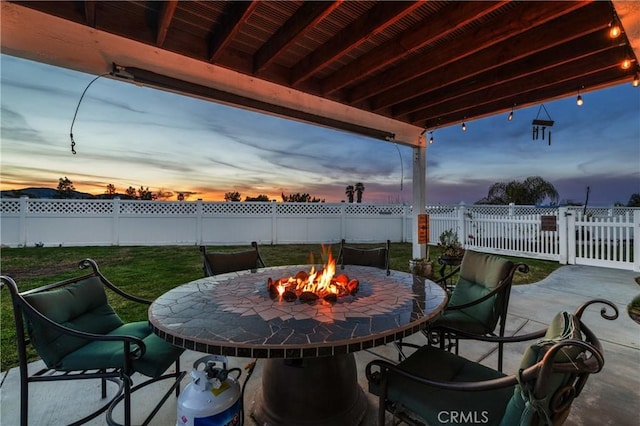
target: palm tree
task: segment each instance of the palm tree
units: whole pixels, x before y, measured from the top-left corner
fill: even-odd
[[[520,205],[535,205],[539,204],[548,198],[551,204],[556,204],[559,197],[558,193],[554,186],[539,176],[527,177],[524,181],[496,182],[489,189],[487,197],[478,201],[477,204],[498,204],[502,205],[512,203]]]
[[[362,201],[362,193],[363,193],[365,189],[364,185],[360,182],[357,182],[355,186],[355,191],[357,195],[357,203],[361,203]]]
[[[348,185],[345,190],[345,193],[348,199],[349,204],[350,203],[353,203],[354,199],[354,186],[352,185]]]

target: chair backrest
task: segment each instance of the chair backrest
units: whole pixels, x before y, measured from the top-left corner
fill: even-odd
[[[341,242],[340,251],[338,257],[338,261],[343,269],[345,265],[350,265],[371,266],[386,270],[388,276],[390,273],[389,265],[390,247],[390,240],[387,240],[384,247],[370,248],[360,248],[346,245],[344,238]]]
[[[449,305],[458,306],[471,303],[486,296],[486,300],[460,310],[474,318],[483,325],[487,333],[492,332],[495,328],[500,318],[506,315],[513,276],[518,266],[507,259],[498,256],[466,250],[461,263],[459,277],[450,298]],[[493,295],[487,296],[494,291]]]
[[[535,426],[562,424],[568,416],[572,402],[581,392],[590,374],[599,372],[605,362],[602,347],[597,338],[580,320],[579,316],[566,312],[560,312],[553,319],[544,337],[526,349],[521,362],[518,383],[504,413],[501,425],[511,425],[515,424]]]
[[[257,242],[251,242],[252,249],[243,251],[233,252],[208,252],[205,246],[200,246],[200,250],[203,256],[203,271],[205,277],[226,273],[247,270],[255,271],[257,268],[266,267],[259,252]]]
[[[59,368],[61,361],[64,357],[90,342],[89,340],[63,334],[47,324],[50,321],[74,330],[97,334],[106,334],[124,323],[108,303],[103,284],[100,278],[95,273],[19,293],[14,281],[3,277],[3,283],[8,285],[11,290],[18,339],[19,351],[24,349],[29,341],[49,368]]]

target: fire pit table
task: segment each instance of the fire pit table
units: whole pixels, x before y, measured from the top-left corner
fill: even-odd
[[[443,289],[432,281],[394,270],[388,277],[383,269],[351,265],[337,271],[359,281],[358,293],[332,301],[319,300],[309,303],[298,300],[291,302],[270,294],[267,283],[271,279],[297,275],[300,270],[309,270],[309,265],[295,266],[263,268],[254,273],[247,271],[203,278],[172,289],[157,299],[149,308],[149,321],[156,334],[174,345],[201,352],[235,357],[264,358],[262,388],[256,398],[252,415],[260,424],[279,425],[356,425],[362,420],[367,409],[367,398],[358,384],[354,352],[393,342],[417,332],[445,307],[447,297]]]

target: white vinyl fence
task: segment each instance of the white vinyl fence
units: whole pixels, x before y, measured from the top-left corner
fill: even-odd
[[[343,239],[353,243],[381,242],[388,239],[394,242],[411,242],[413,225],[411,206],[392,204],[235,202],[109,200],[21,199],[0,199],[0,242],[4,247],[49,246],[149,245],[243,245],[255,241],[264,244],[301,244],[336,243]],[[437,244],[439,235],[446,230],[453,229],[467,248],[489,253],[554,260],[564,264],[583,264],[640,271],[640,239],[634,239],[640,232],[640,208],[589,208],[585,213],[582,207],[560,207],[458,205],[454,206],[428,206],[430,244]]]

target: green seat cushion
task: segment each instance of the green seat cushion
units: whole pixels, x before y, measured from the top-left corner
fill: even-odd
[[[579,320],[575,315],[565,312],[560,312],[553,319],[543,339],[533,344],[526,349],[519,368],[523,370],[542,360],[547,350],[557,342],[569,339],[582,340]],[[519,424],[522,420],[523,424],[530,424],[533,412],[527,409],[527,394],[522,392],[523,387],[519,384],[515,389],[507,409],[502,425],[507,426]],[[540,402],[543,407],[548,407],[549,399],[559,387],[567,383],[570,379],[569,374],[554,373],[548,382],[546,390],[546,398]],[[582,348],[575,346],[565,346],[555,357],[554,362],[574,362],[582,352]],[[544,424],[541,418],[540,425]]]
[[[78,331],[100,334],[105,334],[121,326],[123,322],[109,305],[102,283],[98,277],[91,277],[72,284],[60,289],[25,295],[25,299],[37,310],[55,322]],[[89,341],[60,333],[30,318],[25,318],[28,332],[32,342],[38,353],[48,367],[55,368],[59,366],[61,360],[67,355],[87,344]]]
[[[400,403],[410,411],[429,424],[458,424],[450,416],[457,415],[468,423],[473,419],[479,424],[490,425],[499,424],[513,391],[513,387],[489,391],[467,392],[444,390],[416,382],[389,371],[388,382],[388,400]],[[438,381],[462,382],[488,380],[503,377],[503,374],[490,368],[434,347],[423,346],[398,365],[411,374]],[[369,382],[369,391],[377,396],[381,393],[378,384]]]
[[[514,263],[501,257],[467,250],[461,264],[460,275],[449,301],[448,306],[458,306],[472,302],[486,295],[496,288],[500,282],[507,277]],[[484,334],[491,332],[495,329],[504,301],[504,294],[498,294],[476,305],[456,311],[446,310],[437,318],[433,325],[438,326],[441,320],[443,326],[455,328],[470,332]]]
[[[112,335],[125,335],[140,338],[146,346],[146,351],[143,357],[133,362],[133,370],[150,377],[158,377],[168,369],[184,350],[168,343],[154,334],[146,321],[124,324],[107,334]],[[102,368],[124,368],[124,362],[123,341],[114,342],[94,341],[85,345],[61,360],[60,369],[69,371],[76,370]]]

